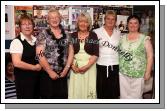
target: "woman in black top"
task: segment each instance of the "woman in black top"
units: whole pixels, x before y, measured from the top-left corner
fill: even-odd
[[[38,83],[39,85],[38,76],[39,76],[38,71],[42,70],[41,69],[41,66],[39,65],[37,60],[35,60],[36,52],[36,48],[35,44],[36,38],[32,36],[33,30],[33,21],[29,16],[25,15],[22,15],[20,19],[19,24],[21,31],[20,35],[14,39],[11,43],[10,48],[10,52],[12,56],[12,61],[14,65],[14,71],[16,86],[17,98],[20,99],[30,99],[39,98],[39,92],[38,90],[39,88]]]

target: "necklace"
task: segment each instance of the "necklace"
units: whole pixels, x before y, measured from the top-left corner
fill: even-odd
[[[79,37],[79,40],[81,43],[85,41],[85,37]]]
[[[62,37],[62,33],[60,28],[54,29],[52,28],[51,30],[53,34],[56,39],[60,39]]]
[[[79,39],[81,43],[85,41],[85,39],[89,36],[89,32],[85,32],[87,33],[78,33],[78,39]]]

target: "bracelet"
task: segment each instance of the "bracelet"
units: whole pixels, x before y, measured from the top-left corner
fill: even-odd
[[[71,66],[69,65],[67,65],[64,67],[69,69]]]

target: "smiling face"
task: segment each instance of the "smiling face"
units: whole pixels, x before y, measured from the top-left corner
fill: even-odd
[[[31,35],[33,31],[33,24],[31,20],[27,19],[23,19],[21,22],[20,27],[21,31],[24,35],[28,37],[31,36]]]
[[[61,21],[61,18],[58,12],[50,12],[48,15],[48,22],[51,27],[58,27]]]
[[[7,74],[9,75],[13,75],[14,71],[14,67],[12,62],[9,62],[7,65]]]
[[[105,21],[105,26],[108,27],[112,28],[115,27],[116,19],[116,17],[112,14],[108,14],[107,16],[106,14]]]
[[[36,10],[37,15],[41,15],[42,14],[42,10]]]
[[[80,31],[88,31],[89,29],[89,23],[87,18],[85,17],[80,17],[78,20],[78,27]]]
[[[138,32],[139,28],[140,25],[138,20],[135,18],[133,18],[129,20],[128,25],[129,32]]]

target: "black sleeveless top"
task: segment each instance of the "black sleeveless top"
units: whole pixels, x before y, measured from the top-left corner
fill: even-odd
[[[21,39],[21,36],[17,36],[19,37],[16,37],[16,39],[19,39],[23,46],[22,60],[21,58],[21,60],[27,63],[34,65],[38,63],[39,62],[35,59],[36,55],[36,45],[31,46],[24,38],[23,42]],[[36,71],[28,70],[23,70],[19,68],[15,67],[14,70],[14,74],[32,74],[36,73]]]

